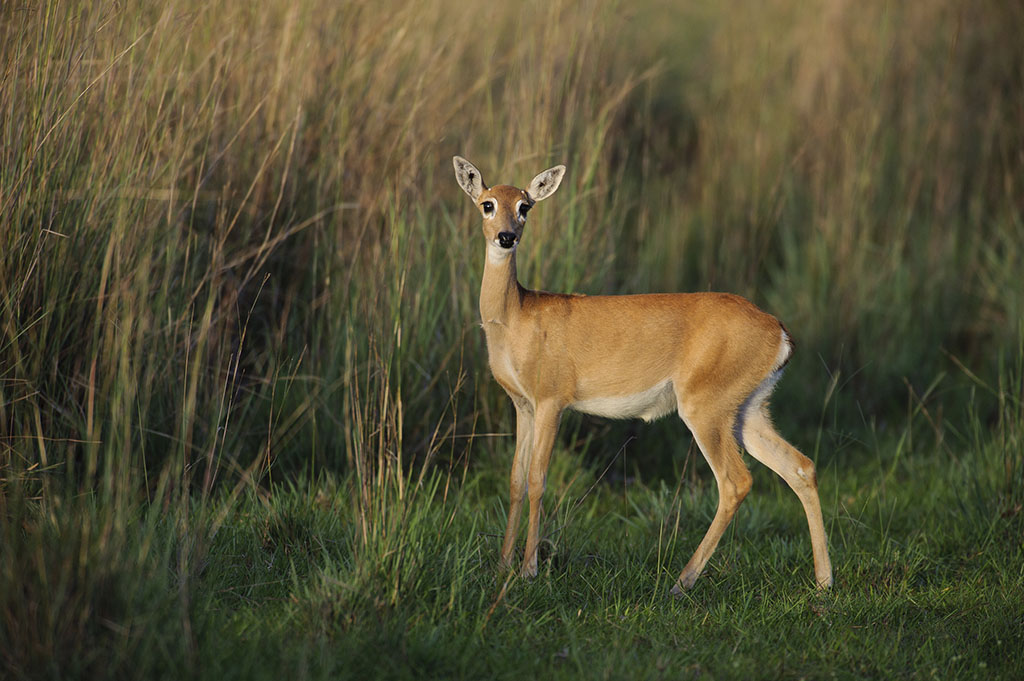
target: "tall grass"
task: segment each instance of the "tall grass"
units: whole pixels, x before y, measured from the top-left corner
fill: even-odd
[[[165,4],[48,3],[0,8],[0,500],[3,651],[20,675],[52,669],[115,633],[122,657],[135,660],[149,633],[178,621],[184,658],[197,654],[190,598],[208,552],[239,499],[265,499],[281,484],[341,472],[368,573],[403,554],[414,504],[449,498],[475,456],[504,452],[510,416],[506,399],[488,378],[475,315],[482,252],[472,213],[452,181],[449,157],[464,153],[484,170],[487,181],[520,183],[557,161],[571,168],[565,189],[535,217],[523,245],[521,275],[528,286],[596,293],[715,288],[742,292],[787,321],[803,351],[780,395],[794,427],[816,428],[828,380],[841,381],[844,398],[834,418],[852,430],[894,420],[908,385],[916,396],[955,359],[991,383],[998,374],[992,358],[1011,341],[1024,310],[1021,282],[1024,58],[1015,46],[1024,13],[1006,3],[926,2],[699,4],[532,3],[473,10],[453,2],[176,2]],[[132,603],[154,590],[169,593],[164,620],[139,620]],[[424,473],[433,467],[450,473],[442,483]],[[101,659],[78,658],[84,672]]]
[[[645,240],[648,251],[661,252],[653,280],[664,287],[735,288],[762,300],[831,365],[855,372],[870,366],[867,377],[853,386],[863,403],[881,407],[899,393],[903,376],[925,383],[945,365],[939,348],[976,357],[981,343],[1010,343],[1022,314],[1021,287],[1012,271],[1021,257],[1021,105],[1022,59],[1003,49],[1024,20],[1019,8],[993,4],[931,2],[896,5],[883,2],[806,4],[775,2],[752,8],[741,3],[682,18],[705,26],[695,66],[679,58],[678,87],[659,85],[648,106],[653,116],[670,117],[663,129],[651,130],[651,178],[670,168],[669,183],[680,189],[644,192],[668,198],[669,208],[659,214],[683,237]],[[633,271],[648,271],[639,263],[628,263]],[[680,158],[693,160],[679,170]]]

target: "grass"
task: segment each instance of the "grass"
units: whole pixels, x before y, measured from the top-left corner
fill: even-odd
[[[1022,208],[1020,8],[958,1],[807,6],[803,3],[533,3],[472,12],[454,3],[220,2],[123,3],[72,2],[0,7],[0,656],[7,678],[505,677],[525,673],[572,677],[1021,677],[1022,563]],[[678,602],[665,595],[714,513],[715,488],[682,426],[667,420],[650,427],[568,416],[551,471],[540,578],[526,583],[494,565],[504,514],[512,409],[488,374],[476,308],[483,254],[473,214],[450,173],[451,155],[465,154],[494,181],[522,182],[557,162],[570,168],[557,199],[535,212],[521,248],[520,276],[528,286],[597,293],[716,289],[740,292],[786,321],[799,349],[773,401],[780,430],[816,460],[837,582],[831,594],[814,594],[807,529],[795,497],[764,470],[696,589]]]
[[[1005,489],[1005,449],[986,445],[955,462],[934,451],[904,451],[888,442],[870,458],[820,472],[837,581],[830,594],[813,590],[809,543],[799,505],[788,490],[761,467],[751,494],[697,588],[678,601],[666,594],[714,511],[713,485],[599,481],[568,452],[557,452],[540,577],[527,582],[495,565],[503,517],[503,475],[485,470],[457,487],[442,473],[410,485],[406,504],[393,496],[377,517],[400,516],[385,534],[362,536],[355,480],[329,477],[278,485],[271,493],[239,499],[186,578],[172,568],[189,548],[172,521],[135,525],[118,541],[138,557],[136,542],[147,538],[154,546],[125,576],[116,562],[94,580],[111,579],[124,602],[98,600],[92,659],[37,660],[38,667],[15,666],[15,674],[91,675],[114,660],[161,675],[206,678],[260,678],[292,673],[311,678],[509,678],[529,673],[558,678],[645,678],[778,676],[1016,678],[1022,670],[1017,651],[1024,639],[1021,486]],[[27,539],[5,538],[5,545],[29,556],[38,532]],[[56,554],[78,552],[79,546],[42,545]],[[64,532],[80,526],[81,516],[63,522]],[[197,526],[206,514],[197,507],[192,512]]]

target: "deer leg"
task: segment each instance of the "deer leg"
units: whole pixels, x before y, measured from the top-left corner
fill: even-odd
[[[673,595],[680,595],[683,590],[693,586],[719,542],[739,506],[750,490],[752,483],[752,477],[743,462],[727,419],[685,420],[715,477],[719,493],[718,508],[713,520],[703,539],[683,570],[672,590]]]
[[[510,478],[510,501],[507,524],[502,547],[500,563],[502,567],[510,567],[513,562],[513,554],[517,537],[522,506],[527,486],[527,477],[530,465],[534,434],[534,418],[532,406],[526,401],[516,400],[517,426],[516,445]]]
[[[559,423],[560,409],[550,404],[538,406],[534,423],[533,446],[529,464],[528,483],[528,494],[530,503],[527,540],[522,571],[524,576],[537,576],[537,551],[539,540],[539,526],[542,500],[551,453]]]
[[[766,413],[760,409],[749,411],[743,427],[743,439],[745,447],[750,454],[784,479],[798,497],[804,509],[810,531],[817,587],[825,590],[832,585],[833,580],[816,479],[815,467],[812,461],[802,454],[779,435],[774,429]]]

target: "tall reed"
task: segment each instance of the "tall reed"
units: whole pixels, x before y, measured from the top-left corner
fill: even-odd
[[[995,377],[994,350],[1007,345],[1024,310],[1019,271],[1024,241],[1021,107],[1024,58],[1016,46],[1023,11],[1007,3],[767,2],[681,5],[549,2],[472,8],[445,0],[331,3],[322,0],[206,3],[176,0],[168,3],[48,3],[0,8],[0,517],[8,546],[0,559],[0,616],[8,637],[36,640],[44,629],[71,632],[32,650],[82,650],[95,638],[79,607],[110,588],[127,596],[104,618],[122,621],[156,567],[170,561],[177,600],[168,607],[188,623],[190,585],[213,536],[241,493],[328,470],[346,472],[368,556],[389,554],[404,533],[403,515],[428,463],[448,466],[457,481],[474,455],[506,452],[509,405],[488,376],[475,311],[482,253],[473,215],[451,178],[450,157],[458,152],[474,160],[490,182],[520,183],[557,161],[570,166],[565,189],[533,219],[524,243],[521,275],[528,286],[598,293],[715,288],[743,292],[787,321],[803,352],[780,396],[805,407],[812,429],[832,371],[843,376],[846,412],[884,416],[906,388],[928,382],[953,358]],[[67,590],[23,577],[59,574]],[[153,543],[165,521],[174,525],[171,544]]]

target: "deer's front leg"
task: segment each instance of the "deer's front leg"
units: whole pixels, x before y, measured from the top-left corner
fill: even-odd
[[[533,446],[534,426],[534,417],[532,405],[527,400],[515,399],[517,420],[516,445],[510,479],[510,501],[507,525],[501,552],[501,567],[512,567],[513,558],[523,500],[526,493],[527,479]]]
[[[561,409],[553,405],[538,405],[534,421],[533,446],[529,467],[528,482],[528,492],[530,503],[527,541],[522,572],[524,576],[537,576],[537,551],[539,540],[539,527],[542,498],[546,483],[546,478],[551,452],[558,427]]]

